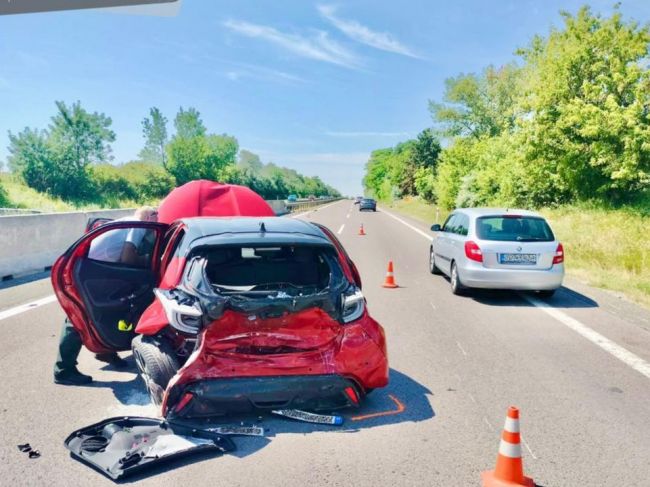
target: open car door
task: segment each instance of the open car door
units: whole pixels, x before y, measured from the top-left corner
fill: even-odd
[[[153,289],[158,283],[161,247],[168,224],[134,221],[117,221],[104,224],[92,230],[77,241],[56,261],[52,269],[52,282],[57,298],[72,324],[80,334],[85,347],[94,353],[128,350],[135,333],[135,326],[140,316],[153,299]]]

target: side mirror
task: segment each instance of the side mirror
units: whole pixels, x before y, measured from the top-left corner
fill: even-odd
[[[433,224],[431,227],[431,231],[434,232],[440,232],[442,228],[441,227],[439,224]]]

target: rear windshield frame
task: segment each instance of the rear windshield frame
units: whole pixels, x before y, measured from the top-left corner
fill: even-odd
[[[516,216],[512,215],[487,215],[476,218],[474,223],[475,229],[475,233],[478,239],[489,241],[514,242],[551,242],[555,241],[555,236],[549,224],[543,217],[531,215],[520,215]],[[531,220],[539,222],[543,225],[542,230],[545,234],[545,235],[534,236],[530,235],[529,238],[502,238],[504,235],[488,235],[484,234],[481,224],[485,220],[494,220],[496,219],[502,220],[500,221],[511,219],[520,221],[525,220]]]

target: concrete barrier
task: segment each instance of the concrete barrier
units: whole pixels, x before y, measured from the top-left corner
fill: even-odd
[[[51,266],[59,255],[60,255],[83,234],[88,218],[105,217],[114,219],[133,214],[134,209],[120,209],[118,210],[103,210],[83,212],[75,212],[6,216],[0,217],[0,279],[4,280],[14,277],[44,270]]]
[[[63,252],[83,234],[88,219],[100,217],[115,219],[133,214],[134,209],[117,209],[79,212],[27,214],[4,216],[0,215],[0,279],[4,280],[48,269]],[[313,201],[302,201],[288,204],[285,200],[266,200],[278,216],[296,211],[300,211],[331,202],[337,199],[321,199]]]

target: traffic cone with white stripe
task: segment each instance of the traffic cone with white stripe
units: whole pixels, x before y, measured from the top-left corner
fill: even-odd
[[[361,224],[360,227],[358,234],[358,235],[363,236],[367,235],[366,234],[364,230],[363,224]]]
[[[395,281],[393,271],[393,262],[389,260],[387,272],[384,283],[382,285],[383,287],[388,288],[397,288],[398,286]]]
[[[497,459],[496,466],[494,470],[482,472],[482,487],[512,487],[517,486],[534,487],[534,482],[531,478],[524,476],[521,449],[521,442],[519,424],[519,412],[518,408],[511,406],[508,410],[504,428],[501,439]]]

